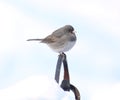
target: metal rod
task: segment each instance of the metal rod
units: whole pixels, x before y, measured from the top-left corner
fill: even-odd
[[[63,63],[64,71],[64,80],[69,80],[70,81],[69,71],[68,68],[67,58],[65,54],[64,55]]]
[[[61,66],[63,61],[63,55],[61,53],[58,58],[57,65],[56,66],[55,79],[57,83],[59,83],[59,79]]]
[[[80,95],[79,91],[74,85],[70,84],[70,88],[73,92],[75,96],[75,100],[80,100]]]

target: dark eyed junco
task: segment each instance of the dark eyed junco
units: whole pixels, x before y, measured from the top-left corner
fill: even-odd
[[[26,41],[41,41],[39,42],[44,43],[48,45],[52,50],[56,52],[61,53],[65,52],[71,49],[75,44],[77,39],[76,38],[75,31],[74,33],[74,28],[70,25],[66,25],[56,30],[50,35],[49,35],[46,37],[42,39],[29,39]]]

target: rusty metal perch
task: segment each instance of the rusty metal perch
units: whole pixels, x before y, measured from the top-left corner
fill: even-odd
[[[75,96],[75,100],[80,100],[80,95],[79,91],[74,85],[70,84],[70,79],[68,67],[66,55],[67,54],[63,53],[59,55],[56,67],[55,78],[56,81],[59,85],[59,79],[61,67],[61,66],[63,62],[64,72],[64,79],[62,80],[61,87],[64,91],[68,91],[72,90]]]

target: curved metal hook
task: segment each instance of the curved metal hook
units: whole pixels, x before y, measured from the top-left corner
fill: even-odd
[[[66,55],[63,53],[59,55],[56,68],[55,77],[56,82],[59,83],[59,79],[61,66],[61,65],[63,61],[64,73],[64,78],[61,84],[61,88],[65,91],[69,91],[72,90],[75,96],[75,100],[80,100],[80,95],[79,91],[74,85],[70,84],[70,80],[68,67]]]

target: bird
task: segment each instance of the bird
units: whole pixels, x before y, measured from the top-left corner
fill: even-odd
[[[52,32],[52,34],[51,34],[46,37],[42,39],[29,39],[26,41],[40,41],[40,43],[45,43],[46,44],[54,51],[61,54],[62,53],[69,51],[71,48],[72,50],[72,48],[75,44],[77,39],[75,33],[73,26],[69,25],[64,25],[66,26],[61,27],[58,29]]]

